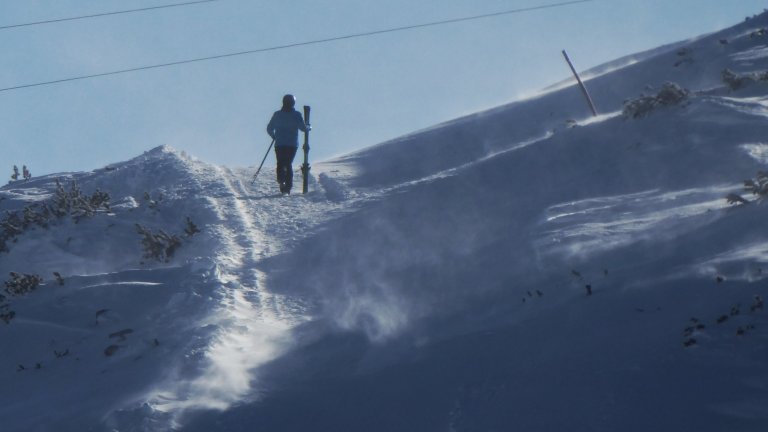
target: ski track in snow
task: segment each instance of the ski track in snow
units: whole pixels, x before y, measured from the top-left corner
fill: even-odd
[[[211,318],[212,324],[218,325],[219,331],[206,353],[206,364],[201,375],[181,383],[171,383],[171,388],[158,390],[153,406],[161,412],[172,413],[175,424],[187,410],[202,408],[223,409],[246,396],[251,389],[253,369],[277,356],[286,345],[290,328],[299,318],[284,311],[280,304],[282,300],[265,290],[262,276],[255,268],[260,254],[268,248],[267,241],[252,212],[238,197],[247,193],[241,181],[233,178],[231,171],[220,167],[214,167],[214,172],[208,173],[211,184],[206,186],[206,190],[218,192],[210,200],[219,214],[229,219],[226,224],[219,224],[215,229],[221,244],[215,255],[216,276],[221,285],[218,307]]]
[[[151,407],[163,415],[155,417],[170,418],[171,427],[180,425],[186,411],[198,409],[227,409],[231,404],[259,396],[257,367],[276,358],[291,346],[291,331],[296,325],[309,319],[307,308],[300,299],[275,294],[266,289],[265,276],[257,266],[261,259],[280,253],[304,236],[315,226],[337,214],[349,204],[323,199],[321,191],[313,191],[307,195],[281,196],[274,193],[276,186],[270,176],[264,175],[252,186],[247,185],[250,181],[250,172],[215,166],[197,177],[206,179],[203,189],[213,193],[207,198],[215,211],[226,223],[217,224],[215,236],[221,241],[218,250],[214,251],[215,275],[221,286],[218,301],[219,305],[208,321],[219,329],[206,352],[205,363],[200,374],[185,380],[177,377],[154,390],[149,397]]]

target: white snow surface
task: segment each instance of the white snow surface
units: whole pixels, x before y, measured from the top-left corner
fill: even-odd
[[[46,227],[27,228],[0,255],[0,273],[39,274],[46,281],[33,292],[6,300],[16,315],[8,324],[0,323],[0,431],[650,431],[768,431],[768,309],[757,307],[756,295],[765,298],[768,261],[767,207],[741,187],[768,164],[768,82],[755,82],[733,92],[720,80],[723,69],[749,73],[768,71],[767,36],[768,15],[763,14],[720,32],[627,57],[584,74],[601,116],[592,118],[575,83],[561,83],[527,99],[462,118],[311,167],[310,193],[279,196],[270,167],[251,185],[252,170],[215,166],[164,146],[125,162],[84,173],[62,173],[10,183],[0,189],[0,212],[13,211],[52,199],[57,178],[66,188],[73,180],[88,195],[98,189],[111,194],[111,209],[83,219],[62,218]],[[659,108],[639,120],[621,116],[623,101],[656,92],[667,81],[692,91],[685,103]],[[145,258],[136,225],[177,235],[183,242],[168,262]],[[750,203],[731,206],[724,196],[739,192]],[[191,237],[183,234],[187,216],[202,230]]]

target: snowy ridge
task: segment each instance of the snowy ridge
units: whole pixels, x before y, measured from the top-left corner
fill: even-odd
[[[768,311],[764,307],[768,238],[764,231],[765,205],[742,186],[768,163],[768,83],[755,81],[733,91],[721,80],[724,68],[740,74],[767,71],[765,14],[729,29],[620,60],[594,70],[587,82],[602,115],[592,119],[575,86],[557,86],[531,98],[460,119],[313,166],[309,195],[279,196],[268,169],[250,186],[252,170],[211,166],[165,146],[94,172],[57,174],[0,188],[0,210],[17,210],[55,198],[55,179],[75,180],[86,195],[100,188],[111,195],[111,209],[77,221],[68,217],[23,231],[0,257],[0,273],[41,274],[45,282],[33,292],[7,299],[16,316],[0,330],[0,377],[16,390],[0,404],[7,431],[206,431],[407,430],[430,431],[520,430],[617,431],[679,430],[759,432],[767,426]],[[621,114],[624,101],[656,92],[669,80],[691,91],[685,99],[632,119]],[[180,242],[168,259],[145,258],[137,223],[146,230],[177,235]],[[740,194],[745,204],[728,203],[728,194]],[[189,236],[187,216],[201,231]],[[53,271],[60,272],[65,284],[58,286]]]
[[[120,392],[106,391],[96,406],[85,405],[80,408],[106,414],[105,423],[123,428],[139,422],[144,430],[164,430],[177,424],[187,410],[206,408],[223,409],[247,396],[252,384],[251,369],[272,359],[290,345],[289,329],[305,319],[301,303],[265,291],[262,273],[254,267],[259,258],[276,252],[265,234],[271,224],[283,225],[284,220],[269,220],[268,214],[251,211],[264,203],[247,197],[261,193],[244,187],[242,175],[197,161],[163,146],[132,160],[89,173],[76,173],[44,177],[2,189],[3,210],[16,210],[51,198],[57,177],[64,185],[75,180],[82,190],[106,189],[112,196],[112,211],[74,224],[67,220],[56,222],[48,229],[34,228],[22,236],[1,259],[3,269],[41,275],[46,281],[37,293],[11,301],[18,317],[8,327],[29,340],[29,349],[18,349],[19,338],[4,338],[5,349],[16,354],[6,359],[7,378],[26,380],[17,370],[17,363],[28,369],[41,362],[40,372],[59,373],[72,361],[94,374],[108,374],[134,362],[132,386],[124,386],[121,376],[105,380],[105,389],[120,382]],[[143,257],[135,224],[180,235],[188,215],[202,232],[184,241],[168,264]],[[74,430],[95,421],[71,405],[67,419],[56,419]],[[49,364],[52,355],[30,336],[38,334],[50,342],[53,351],[68,353]],[[131,329],[123,343],[113,344],[107,335],[119,330]],[[60,272],[65,285],[57,286],[51,271]],[[101,351],[114,344],[119,348],[107,358]],[[19,429],[38,427],[20,421]],[[85,376],[73,376],[73,387]],[[41,421],[30,416],[28,421]]]

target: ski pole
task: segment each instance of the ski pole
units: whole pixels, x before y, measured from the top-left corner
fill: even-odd
[[[271,149],[275,142],[275,140],[273,139],[260,165],[256,172],[253,176],[252,178],[251,185],[254,183],[259,173],[263,166],[265,161],[268,156]]]

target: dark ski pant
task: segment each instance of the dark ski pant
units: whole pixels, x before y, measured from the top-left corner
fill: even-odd
[[[297,147],[289,146],[275,146],[275,151],[277,162],[277,167],[276,171],[278,184],[279,183],[281,192],[290,192],[292,187],[293,173],[292,164],[297,152]]]

